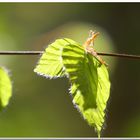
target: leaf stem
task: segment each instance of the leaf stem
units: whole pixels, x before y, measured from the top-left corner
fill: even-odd
[[[0,55],[38,55],[43,54],[44,51],[0,51]],[[140,55],[136,55],[126,54],[113,53],[109,53],[99,52],[96,54],[104,56],[120,57],[125,58],[136,59],[140,59]]]

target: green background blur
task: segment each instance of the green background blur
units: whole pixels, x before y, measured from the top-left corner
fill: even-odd
[[[0,3],[0,50],[43,50],[50,43],[58,38],[67,37],[73,39],[78,42],[83,43],[88,36],[89,29],[100,31],[101,34],[95,43],[97,49],[107,52],[112,52],[134,54],[140,54],[140,4],[94,3]],[[7,67],[13,83],[13,96],[7,108],[0,113],[0,137],[93,137],[97,136],[93,128],[89,127],[77,111],[73,106],[71,99],[68,93],[68,89],[70,85],[68,80],[64,78],[53,80],[49,80],[43,77],[36,75],[33,70],[40,56],[12,56],[0,55],[0,65]],[[108,104],[107,111],[106,121],[102,135],[105,137],[140,137],[140,61],[136,60],[120,58],[106,57],[106,60],[109,65],[110,79],[112,84],[111,89],[111,96]]]

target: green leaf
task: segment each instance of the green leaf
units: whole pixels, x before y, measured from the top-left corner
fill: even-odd
[[[1,108],[6,107],[8,105],[9,101],[10,97],[11,99],[12,93],[12,86],[11,81],[7,72],[4,68],[0,67],[0,101],[1,103],[0,104]]]
[[[35,72],[46,77],[51,78],[55,78],[64,76],[64,70],[62,60],[61,54],[62,55],[63,46],[68,45],[68,42],[63,39],[59,39],[57,40],[53,43],[48,46],[45,50],[45,51],[41,57],[38,63],[38,64],[34,70],[34,72]]]
[[[70,93],[71,93],[73,98],[73,102],[83,117],[88,123],[90,125],[96,128],[99,137],[104,122],[105,112],[106,107],[108,98],[109,98],[110,89],[110,85],[108,73],[106,66],[100,63],[100,61],[95,57],[85,51],[83,46],[82,46],[76,42],[70,39],[64,38],[66,39],[59,39],[50,45],[46,49],[44,53],[41,57],[37,66],[34,71],[40,74],[50,78],[60,77],[66,75],[70,80],[71,84]]]
[[[77,109],[80,111],[84,118],[88,123],[90,125],[95,127],[98,133],[98,136],[100,136],[100,132],[102,128],[104,122],[105,110],[110,91],[110,85],[108,73],[105,65],[101,64],[96,58],[85,52],[82,46],[73,44],[69,41],[68,40],[69,44],[70,45],[64,46],[62,55],[63,59],[63,64],[72,84],[71,87],[70,91],[72,95],[73,99],[73,103],[75,104]]]

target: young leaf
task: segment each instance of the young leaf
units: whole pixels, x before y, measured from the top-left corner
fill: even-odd
[[[41,57],[38,63],[38,64],[34,70],[34,72],[38,72],[37,73],[46,77],[53,78],[61,77],[64,76],[64,70],[62,60],[62,56],[61,58],[63,46],[67,45],[68,43],[68,42],[62,39],[59,39],[57,40],[53,43],[48,46],[45,50],[45,51]]]
[[[12,86],[11,81],[7,72],[4,68],[0,67],[0,100],[1,104],[0,102],[1,109],[2,108],[8,105],[9,101],[10,97],[11,99],[12,93]]]
[[[70,39],[64,38],[66,39],[59,39],[50,45],[48,47],[45,51],[45,52],[42,56],[37,66],[34,71],[42,75],[46,76],[50,78],[64,76],[62,75],[67,75],[69,78],[71,83],[70,94],[71,92],[73,98],[73,102],[84,118],[88,123],[90,125],[96,128],[97,132],[98,132],[98,136],[100,136],[100,132],[102,128],[104,121],[105,112],[107,101],[109,97],[110,89],[110,84],[109,79],[108,72],[105,65],[100,62],[97,58],[90,54],[85,51],[84,47],[80,45],[76,42]]]
[[[63,58],[63,62],[65,69],[69,76],[72,85],[71,86],[70,91],[71,93],[73,98],[73,102],[76,106],[76,108],[80,111],[83,116],[85,120],[87,120],[88,124],[95,127],[98,133],[98,136],[100,136],[100,132],[102,128],[104,122],[105,110],[110,91],[110,84],[107,70],[105,66],[106,65],[101,64],[96,58],[85,52],[82,46],[78,45],[76,45],[67,40],[70,44],[66,46],[64,46],[62,56]]]

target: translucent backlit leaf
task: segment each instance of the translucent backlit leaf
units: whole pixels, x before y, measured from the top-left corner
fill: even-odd
[[[73,101],[73,102],[76,106],[83,116],[86,121],[92,126],[96,126],[95,127],[99,135],[102,128],[104,122],[105,110],[110,91],[110,84],[107,70],[105,65],[101,64],[97,59],[84,51],[83,47],[79,45],[75,45],[72,43],[68,41],[70,45],[64,46],[62,55],[63,59],[63,62],[65,69],[69,76],[71,83],[72,83],[70,91],[72,93]]]
[[[1,109],[2,108],[8,105],[9,101],[10,97],[11,99],[12,93],[12,86],[11,81],[7,72],[5,69],[0,67],[0,100],[1,104],[0,102]]]
[[[59,77],[64,76],[64,70],[62,60],[61,54],[62,56],[62,50],[64,45],[68,45],[68,44],[65,40],[61,39],[56,40],[54,43],[53,43],[48,46],[45,50],[38,63],[38,64],[34,70],[34,72],[37,72],[39,74],[49,78],[55,78]]]
[[[105,112],[107,101],[109,97],[110,89],[110,84],[109,79],[108,72],[105,65],[100,63],[100,62],[97,58],[90,54],[85,51],[84,47],[80,45],[76,42],[70,39],[64,38],[66,39],[61,39],[57,40],[46,49],[45,52],[41,58],[38,65],[35,70],[35,72],[37,72],[46,76],[46,75],[52,78],[55,77],[59,77],[65,75],[67,75],[70,80],[71,83],[70,92],[72,94],[73,102],[76,107],[82,115],[84,119],[88,122],[88,124],[96,128],[97,133],[98,131],[98,136],[100,136],[100,132],[102,128],[104,122]]]

